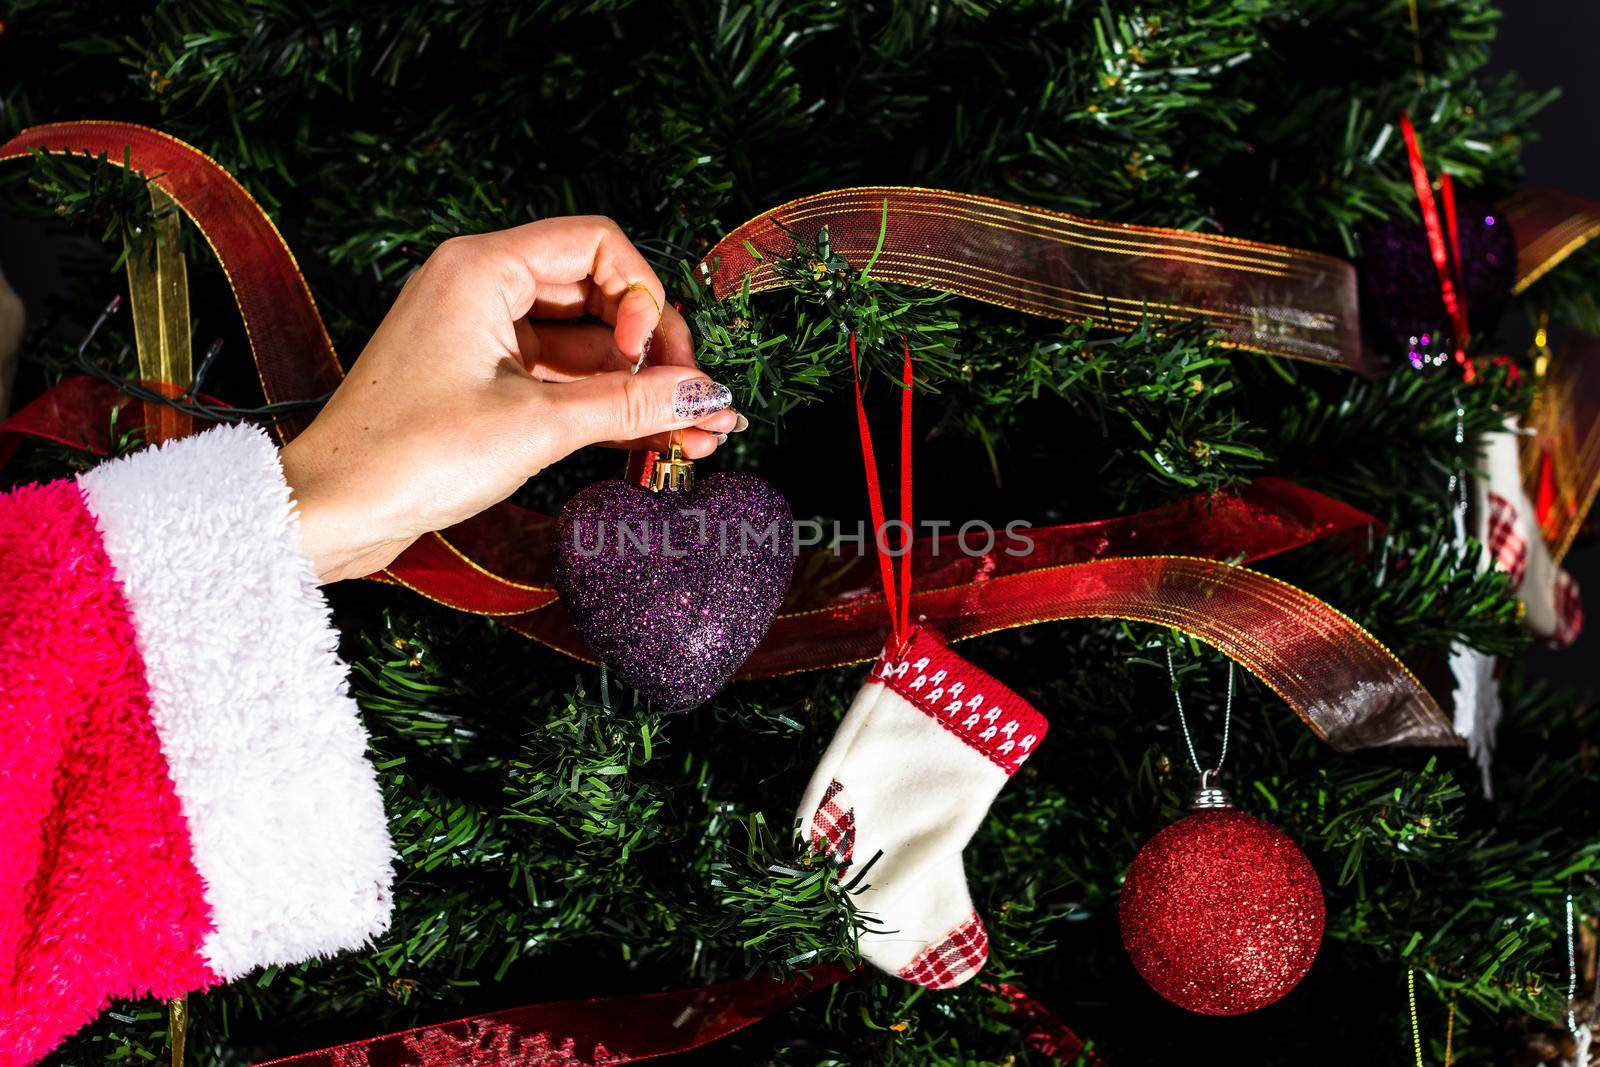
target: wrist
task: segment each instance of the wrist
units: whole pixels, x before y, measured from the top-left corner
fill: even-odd
[[[415,534],[401,537],[381,535],[381,531],[398,529],[396,524],[383,522],[372,508],[370,485],[363,486],[342,466],[331,467],[319,461],[314,427],[279,450],[279,462],[294,503],[299,525],[300,551],[310,561],[321,584],[362,577],[384,569],[415,539]]]
[[[302,435],[279,450],[279,459],[285,480],[289,487],[298,523],[300,551],[311,562],[320,582],[327,584],[348,576],[345,572],[353,554],[343,545],[333,496],[326,477],[311,460]]]

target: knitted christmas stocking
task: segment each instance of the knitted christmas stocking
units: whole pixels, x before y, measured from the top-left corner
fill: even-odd
[[[961,853],[1002,786],[1044,739],[1048,722],[1013,691],[951,651],[935,633],[918,629],[898,655],[885,650],[840,725],[811,780],[798,810],[799,834],[813,848],[839,857],[846,865],[841,877],[852,878],[870,861],[855,901],[872,923],[859,942],[863,957],[876,966],[916,984],[939,989],[954,987],[974,976],[987,960],[987,935],[968,894]]]
[[[1562,647],[1571,644],[1583,626],[1582,600],[1574,579],[1553,560],[1538,523],[1536,510],[1523,488],[1515,426],[1508,423],[1508,431],[1484,434],[1479,442],[1482,476],[1473,479],[1474,532],[1495,565],[1509,574],[1525,610],[1524,622],[1532,632]]]

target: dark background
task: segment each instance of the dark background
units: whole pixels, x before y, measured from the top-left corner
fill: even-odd
[[[1600,3],[1582,3],[1571,0],[1506,0],[1490,66],[1493,71],[1515,71],[1533,90],[1559,89],[1562,95],[1536,118],[1535,134],[1524,153],[1527,184],[1556,187],[1600,201],[1600,9]],[[43,315],[50,296],[65,288],[60,259],[71,251],[60,238],[47,238],[43,227],[14,218],[5,203],[0,202],[0,265],[29,308],[30,316]],[[1568,558],[1567,567],[1589,596],[1590,626],[1572,648],[1559,652],[1536,648],[1528,653],[1531,669],[1547,678],[1588,687],[1600,649],[1600,544],[1587,529]],[[1521,313],[1513,307],[1500,328],[1500,344],[1507,351],[1526,349],[1531,333]]]

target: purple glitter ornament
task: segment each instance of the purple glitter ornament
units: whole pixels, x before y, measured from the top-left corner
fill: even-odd
[[[1364,309],[1372,329],[1391,344],[1393,354],[1405,353],[1414,367],[1441,366],[1453,356],[1447,311],[1444,306],[1440,282],[1421,223],[1408,218],[1385,221],[1367,228],[1361,235],[1362,256],[1358,263]],[[1460,251],[1464,277],[1464,292],[1471,329],[1478,332],[1493,330],[1509,295],[1515,272],[1516,249],[1509,225],[1489,207],[1464,201],[1458,209]]]
[[[750,473],[715,473],[687,492],[671,489],[654,491],[619,480],[602,481],[583,490],[562,508],[555,527],[554,582],[578,631],[607,666],[663,710],[688,711],[713,695],[745,661],[764,636],[787,591],[794,567],[792,516],[786,500],[764,480]]]

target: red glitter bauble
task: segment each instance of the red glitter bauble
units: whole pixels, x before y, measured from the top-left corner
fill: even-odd
[[[1284,832],[1258,818],[1229,809],[1194,812],[1160,832],[1141,849],[1126,875],[1119,908],[1123,942],[1138,972],[1161,996],[1190,1011],[1214,1015],[1236,1015],[1256,1010],[1281,998],[1304,977],[1318,950],[1324,929],[1325,907],[1320,881],[1305,855]]]

